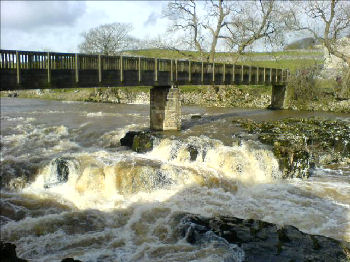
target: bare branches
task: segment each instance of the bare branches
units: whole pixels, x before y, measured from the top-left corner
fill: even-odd
[[[311,33],[315,39],[323,45],[327,49],[328,53],[334,55],[350,65],[350,56],[347,52],[340,51],[339,44],[340,46],[339,39],[350,34],[350,2],[346,1],[330,0],[328,1],[314,1],[305,3],[301,6],[302,10],[293,12],[293,23],[290,24],[290,29],[292,30]],[[305,13],[308,19],[302,18]]]
[[[129,33],[132,28],[131,24],[115,23],[102,25],[91,29],[90,28],[89,32],[83,33],[84,41],[83,43],[79,45],[79,49],[81,52],[88,53],[110,55],[115,54],[129,46],[129,45],[132,40]]]
[[[190,46],[194,46],[197,51],[201,54],[203,53],[202,43],[203,39],[201,35],[201,24],[198,17],[197,10],[197,5],[196,1],[192,0],[188,1],[177,1],[177,0],[168,3],[167,9],[163,10],[163,15],[173,22],[173,23],[169,31],[176,32],[182,31],[180,32],[190,35],[190,39],[186,43]]]
[[[209,30],[212,39],[211,40],[211,46],[209,55],[209,59],[210,61],[214,61],[216,48],[218,41],[221,37],[221,33],[223,28],[227,25],[228,21],[224,21],[233,11],[233,7],[232,3],[228,2],[224,2],[223,0],[218,0],[216,3],[214,0],[208,1],[206,1],[208,2],[206,3],[210,5],[209,9],[209,13],[207,17],[208,17],[212,18],[208,20],[212,20],[213,17],[215,17],[216,21],[213,25],[208,21],[203,25],[204,28]]]
[[[283,31],[285,24],[283,20],[289,17],[286,13],[286,11],[282,12],[281,9],[276,1],[261,1],[247,2],[240,6],[240,11],[236,14],[231,16],[230,21],[226,25],[226,29],[227,35],[222,37],[226,40],[226,42],[230,49],[236,49],[239,54],[241,54],[245,51],[247,47],[252,46],[257,41],[263,39],[271,43],[276,43],[279,38],[282,39]]]
[[[228,17],[232,10],[233,2],[221,0],[208,0],[204,3],[200,1],[191,0],[189,1],[180,1],[176,0],[168,3],[167,9],[163,12],[165,16],[173,22],[169,31],[189,36],[187,43],[188,46],[196,49],[200,54],[202,60],[206,59],[207,60],[214,61],[217,44],[221,36],[221,32],[226,23],[225,19]],[[209,56],[205,58],[205,52],[209,49]],[[205,48],[208,43],[209,48]]]

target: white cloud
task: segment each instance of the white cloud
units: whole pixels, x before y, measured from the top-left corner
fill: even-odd
[[[167,2],[155,1],[75,1],[1,1],[1,49],[29,50],[50,50],[60,52],[76,52],[78,46],[82,40],[81,33],[87,31],[91,28],[107,23],[118,22],[131,23],[134,28],[131,35],[137,38],[145,38],[154,37],[166,31],[166,20],[160,17],[162,7]]]
[[[85,13],[86,7],[86,2],[54,1],[37,2],[21,1],[22,2],[14,1],[1,1],[1,25],[8,29],[13,29],[21,31],[34,31],[39,28],[48,27],[73,26],[76,21]]]

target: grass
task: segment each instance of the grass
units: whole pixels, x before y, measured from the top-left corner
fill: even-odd
[[[140,56],[150,57],[169,58],[176,59],[192,57],[195,58],[199,58],[199,52],[193,51],[174,50],[160,49],[143,49],[141,50],[132,50],[126,51],[127,53]],[[289,51],[267,52],[249,52],[245,53],[243,57],[251,57],[268,56],[272,56],[276,57],[281,56],[292,56],[296,57],[303,56],[308,56],[321,55],[324,53],[320,50],[313,51],[307,50],[291,50]],[[236,53],[232,52],[217,52],[215,56],[219,58],[226,57],[236,57]],[[206,57],[210,53],[204,53]]]
[[[296,70],[315,66],[322,65],[323,64],[323,60],[314,56],[320,56],[324,53],[320,50],[292,50],[290,51],[268,52],[249,52],[244,55],[239,63],[241,64],[252,65],[262,67],[267,67],[288,69],[292,72],[295,72]],[[139,56],[151,57],[155,57],[173,59],[190,59],[199,60],[199,53],[194,51],[182,51],[159,49],[145,49],[141,50],[131,50],[126,53]],[[216,52],[216,57],[220,62],[220,59],[230,60],[230,56],[232,59],[233,60],[236,54],[227,52]],[[256,59],[260,57],[261,57],[257,62]],[[267,59],[266,56],[270,56]]]

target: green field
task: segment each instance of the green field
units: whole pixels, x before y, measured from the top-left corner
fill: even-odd
[[[323,64],[323,60],[319,58],[322,56],[322,51],[302,50],[294,50],[290,51],[268,52],[248,52],[241,56],[238,63],[263,67],[289,68],[292,72],[298,69],[311,67]],[[172,50],[160,49],[144,49],[142,50],[130,50],[124,53],[131,55],[149,57],[155,57],[173,59],[187,59],[200,60],[199,52],[191,51]],[[237,57],[237,53],[223,52],[219,52],[215,54],[218,61],[226,60],[224,61],[234,61]],[[208,56],[208,53],[204,53],[205,56]]]

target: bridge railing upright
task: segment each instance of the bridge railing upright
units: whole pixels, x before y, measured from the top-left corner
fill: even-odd
[[[0,50],[0,69],[2,78],[6,79],[1,84],[9,84],[26,85],[28,89],[31,81],[40,83],[33,87],[48,87],[52,86],[63,87],[69,83],[76,86],[88,86],[92,85],[96,86],[141,85],[166,85],[172,83],[176,83],[180,85],[221,84],[234,84],[238,85],[243,84],[249,85],[278,84],[285,84],[288,80],[289,71],[285,69],[250,66],[242,64],[214,63],[181,59],[173,59],[121,56],[90,55],[85,54],[5,50]]]

